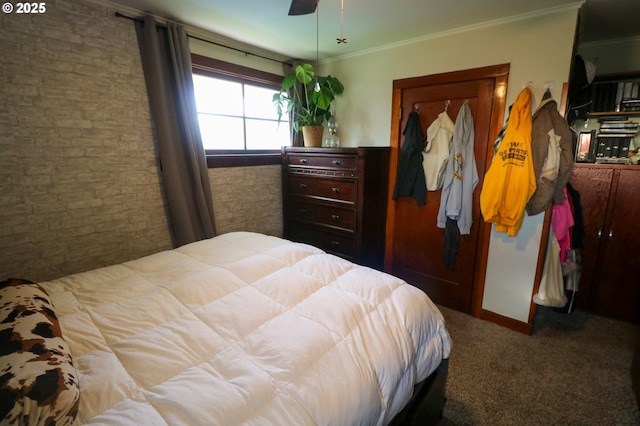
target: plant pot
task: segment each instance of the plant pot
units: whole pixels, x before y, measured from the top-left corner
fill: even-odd
[[[302,130],[304,143],[305,147],[322,147],[322,142],[324,127],[320,125],[321,126],[302,126]]]

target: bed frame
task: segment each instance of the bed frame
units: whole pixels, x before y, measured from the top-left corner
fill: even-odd
[[[446,401],[446,384],[448,373],[448,359],[444,359],[435,371],[423,381],[415,385],[413,396],[405,407],[389,424],[391,426],[435,425],[443,416],[444,405]]]

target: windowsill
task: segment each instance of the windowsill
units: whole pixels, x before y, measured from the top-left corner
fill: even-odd
[[[224,150],[206,150],[206,157],[208,168],[229,167],[243,167],[250,166],[273,165],[281,164],[281,150],[242,151]]]

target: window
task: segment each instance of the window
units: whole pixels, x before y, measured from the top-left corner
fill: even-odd
[[[251,156],[261,158],[260,164],[274,164],[278,161],[281,147],[290,144],[290,137],[288,117],[283,116],[280,124],[272,100],[273,94],[279,91],[282,79],[280,76],[231,64],[194,54],[192,55],[194,88],[202,141],[210,164],[214,157],[229,159],[242,157],[240,165],[247,165]],[[277,158],[272,162],[265,163],[265,156],[270,155]]]
[[[287,116],[279,123],[272,101],[272,96],[279,90],[199,74],[194,74],[193,78],[198,116],[204,148],[209,150],[224,149],[242,150],[279,149],[282,145],[289,145],[289,124]]]

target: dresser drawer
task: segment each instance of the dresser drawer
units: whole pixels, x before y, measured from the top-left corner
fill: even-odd
[[[310,202],[299,198],[292,198],[290,205],[290,210],[288,216],[293,219],[301,220],[340,228],[351,231],[355,231],[356,223],[356,216],[354,208],[345,207],[335,204],[322,204]]]
[[[357,164],[357,156],[316,155],[312,154],[308,155],[295,153],[297,154],[289,154],[286,161],[292,166],[298,166],[315,167],[336,169],[343,170],[356,170]]]
[[[300,224],[294,223],[290,223],[288,238],[294,241],[300,241],[317,247],[327,252],[339,255],[347,258],[351,258],[355,257],[356,251],[356,245],[354,236],[345,234],[329,232]]]
[[[357,188],[355,180],[346,180],[326,178],[320,178],[315,176],[311,176],[294,174],[289,174],[288,178],[289,190],[291,195],[302,195],[326,198],[355,203],[357,195]]]

